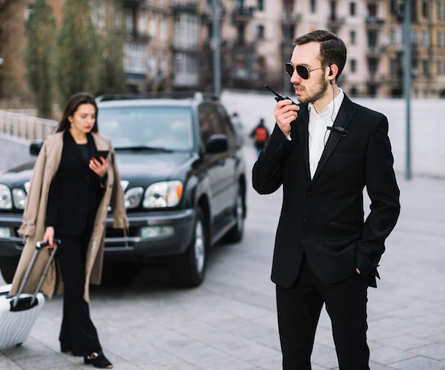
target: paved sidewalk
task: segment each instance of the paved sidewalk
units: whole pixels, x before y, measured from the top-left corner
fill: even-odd
[[[248,196],[249,216],[246,225],[246,234],[242,244],[219,246],[210,254],[206,281],[199,289],[181,290],[170,287],[165,270],[156,266],[139,267],[125,266],[108,273],[106,286],[92,289],[91,311],[105,351],[117,370],[199,370],[279,370],[281,359],[277,332],[274,287],[269,279],[274,235],[281,204],[281,192],[267,196],[259,196],[250,187]],[[369,290],[369,336],[372,370],[445,370],[445,179],[416,178],[408,182],[400,176],[402,212],[399,223],[387,243],[387,250],[381,262],[379,288]],[[82,365],[82,359],[59,353],[58,335],[62,310],[60,296],[47,302],[29,338],[22,347],[0,351],[0,370],[19,370],[92,369],[91,365]],[[332,338],[329,319],[323,310],[313,355],[313,370],[338,369]],[[255,158],[254,150],[248,145],[246,154],[250,167]]]

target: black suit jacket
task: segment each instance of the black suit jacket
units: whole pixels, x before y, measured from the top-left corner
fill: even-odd
[[[393,158],[388,134],[388,121],[384,115],[353,103],[346,95],[333,126],[346,128],[348,134],[344,136],[341,132],[332,130],[312,181],[309,173],[308,126],[309,117],[307,104],[301,104],[298,117],[292,124],[292,141],[288,141],[277,125],[253,168],[253,186],[259,194],[268,194],[274,192],[283,184],[283,203],[276,236],[271,280],[284,287],[290,287],[296,279],[304,254],[318,277],[328,283],[336,283],[353,276],[357,267],[369,280],[369,285],[376,286],[377,266],[385,249],[384,242],[396,224],[400,210],[399,191],[393,169]],[[363,196],[365,186],[371,200],[371,212],[364,221]]]
[[[57,172],[51,184],[48,197],[48,202],[45,226],[53,226],[55,230],[56,235],[72,236],[82,234],[87,228],[92,229],[96,215],[97,210],[104,192],[99,176],[89,168],[89,164],[68,130],[65,130],[63,138],[63,147],[61,161]],[[97,152],[93,138],[88,133],[88,150],[91,156],[97,156]]]

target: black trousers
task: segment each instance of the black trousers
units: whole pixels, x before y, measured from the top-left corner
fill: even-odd
[[[91,233],[91,230],[86,230],[82,235],[76,236],[57,236],[62,242],[57,252],[58,259],[64,284],[63,319],[59,339],[62,347],[71,349],[72,354],[76,356],[88,355],[94,352],[100,352],[101,348],[97,332],[95,327],[90,317],[88,303],[84,300],[85,270],[86,254]]]
[[[357,274],[350,278],[337,284],[330,284],[320,281],[314,273],[305,257],[299,275],[294,285],[290,288],[276,287],[278,322],[284,370],[311,370],[310,360],[313,347],[315,334],[321,310],[324,303],[331,320],[334,340],[340,370],[369,370],[369,350],[366,339],[367,323],[366,305],[367,301],[367,279],[361,277]]]

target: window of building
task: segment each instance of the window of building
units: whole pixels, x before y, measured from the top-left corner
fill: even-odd
[[[257,38],[261,40],[264,40],[264,31],[265,29],[263,25],[259,25],[257,29]]]
[[[356,66],[357,64],[355,59],[351,59],[350,62],[350,69],[352,73],[356,72]]]
[[[416,30],[412,30],[412,39],[411,37],[412,44],[417,45],[418,43],[418,34]]]
[[[373,58],[369,58],[371,59],[368,59],[368,72],[371,74],[375,74],[377,72],[378,68],[378,59]]]
[[[349,43],[353,45],[356,43],[356,32],[352,30],[350,32],[350,38]]]
[[[441,31],[438,31],[437,34],[437,47],[440,48],[442,47],[442,35]]]
[[[132,33],[134,30],[134,26],[133,9],[131,8],[126,8],[125,18],[126,20],[126,29],[128,33]]]
[[[350,2],[350,16],[355,16],[356,14],[356,3],[354,2]]]
[[[390,62],[390,73],[392,77],[398,76],[399,70],[399,64],[397,60],[398,59],[391,59]]]
[[[429,46],[430,42],[429,36],[429,32],[426,30],[425,29],[422,33],[422,44],[425,46]]]
[[[425,76],[429,76],[429,61],[427,60],[423,60],[422,63],[422,74]]]
[[[369,30],[367,34],[368,43],[368,47],[375,47],[377,46],[378,38],[378,32],[374,30]]]
[[[429,17],[429,1],[426,1],[424,0],[422,4],[422,14],[425,19],[428,19]]]
[[[237,30],[237,42],[238,44],[243,45],[245,42],[245,28],[244,24],[239,24]]]
[[[390,0],[390,14],[394,16],[397,15],[398,9],[397,5],[396,0]]]
[[[257,0],[257,10],[262,11],[264,11],[264,0]]]
[[[154,38],[157,33],[157,17],[155,13],[152,13],[150,18],[149,29],[149,35]]]
[[[377,17],[377,5],[372,3],[370,4],[368,4],[368,17]]]
[[[440,60],[438,60],[436,64],[437,74],[437,75],[441,75],[442,73],[442,64]]]
[[[310,12],[313,14],[317,13],[316,12],[316,0],[310,0]]]
[[[354,86],[352,86],[350,91],[350,95],[353,97],[356,97],[358,94],[357,88]]]
[[[392,44],[396,44],[397,42],[397,33],[396,29],[392,28],[390,30],[390,43]]]
[[[138,34],[144,36],[147,34],[148,30],[147,14],[144,8],[139,10],[138,23]]]
[[[437,20],[441,20],[442,18],[442,5],[441,1],[437,1]]]
[[[161,17],[160,30],[160,41],[163,42],[167,41],[168,37],[168,25],[166,17],[164,15]]]

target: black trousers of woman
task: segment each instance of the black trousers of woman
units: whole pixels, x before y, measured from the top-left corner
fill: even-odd
[[[88,303],[84,300],[85,268],[86,255],[89,241],[91,236],[91,230],[87,230],[78,236],[57,236],[62,242],[57,252],[58,259],[64,284],[63,319],[59,338],[62,350],[71,350],[72,354],[76,356],[88,355],[94,352],[100,352],[101,348],[98,336],[97,331],[90,317]]]

